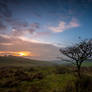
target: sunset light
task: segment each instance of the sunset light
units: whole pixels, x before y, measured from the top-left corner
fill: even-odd
[[[27,57],[32,59],[47,60],[53,61],[51,60],[57,60],[56,56],[57,57],[60,54],[59,50],[62,46],[63,48],[71,45],[72,42],[74,44],[79,41],[79,37],[82,39],[88,39],[92,38],[92,0],[0,0],[0,56],[5,56],[3,55],[10,56],[8,55],[14,56]]]
[[[22,52],[18,52],[18,56],[29,56],[33,55],[29,52],[26,51]]]
[[[9,51],[0,51],[0,56],[7,56],[11,55],[14,56],[33,56],[33,54],[31,52],[27,51],[21,51],[17,52]]]
[[[25,56],[25,53],[19,53],[20,56]]]
[[[0,92],[92,92],[92,0],[0,0]]]

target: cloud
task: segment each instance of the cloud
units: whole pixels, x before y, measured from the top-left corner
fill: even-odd
[[[12,14],[8,7],[7,0],[0,0],[0,16],[5,17],[11,17]]]
[[[8,21],[10,20],[7,21],[10,22],[10,23],[13,27],[18,28],[23,27],[21,28],[28,27],[29,26],[28,22],[21,20],[16,19],[11,19],[13,20]]]
[[[51,36],[52,34],[53,33],[46,31],[42,31],[44,32],[35,32],[32,37],[37,37],[35,38],[40,37]]]
[[[39,26],[40,24],[39,23],[35,23],[29,24],[29,23],[25,21],[21,21],[20,19],[20,21],[16,20],[17,21],[12,21],[10,22],[12,26],[12,33],[11,31],[12,35],[17,36],[21,36],[29,34],[32,35],[35,31],[36,33],[36,30],[40,28]]]
[[[6,31],[4,30],[8,31],[5,29],[7,29],[9,25],[7,25],[8,21],[6,20],[12,20],[13,13],[12,15],[13,11],[9,8],[13,5],[18,5],[19,4],[19,0],[0,0],[0,32],[5,33],[2,31]]]
[[[0,43],[10,43],[11,42],[10,37],[9,37],[6,35],[4,35],[0,34]]]
[[[6,34],[0,34],[0,45],[4,46],[5,44],[5,46],[8,45],[13,45],[17,43],[19,44],[20,42],[24,42],[22,40],[17,37],[5,35]]]
[[[10,5],[17,5],[21,2],[18,0],[0,0],[0,16],[3,18],[11,18],[12,16],[12,12],[9,8]]]
[[[63,32],[69,29],[79,27],[80,25],[76,19],[75,18],[71,18],[73,19],[68,23],[64,22],[66,21],[61,21],[57,27],[50,26],[47,28],[53,32]]]
[[[7,27],[1,20],[0,22],[0,31],[6,30],[7,28]]]
[[[14,29],[12,29],[11,35],[13,36],[17,36],[17,37],[26,35],[27,34],[31,34],[35,31],[32,29],[28,29],[18,28],[20,29],[16,28]]]
[[[42,44],[50,44],[50,42],[46,42],[35,39],[37,40],[34,39],[31,39],[23,36],[18,37],[20,40],[33,43]]]
[[[33,56],[28,57],[32,59],[47,60],[55,60],[57,56],[59,53],[59,48],[51,44],[47,43],[40,43],[40,41],[37,41],[29,39],[23,38],[23,37],[19,39],[18,37],[12,37],[5,35],[1,35],[0,38],[0,51],[10,51],[14,52],[21,51],[28,51],[33,53],[35,55]]]
[[[14,44],[11,43],[0,43],[0,45],[5,46],[9,46]]]
[[[40,24],[38,23],[33,23],[29,25],[31,26],[31,27],[35,29],[38,28],[36,29],[40,28]]]
[[[32,35],[36,30],[31,28],[23,28],[25,29],[21,28],[14,28],[16,29],[12,29],[11,35],[14,36],[18,36],[16,37],[23,36],[24,36],[28,34]]]
[[[0,46],[4,46],[3,48],[14,44],[11,42],[13,41],[10,37],[6,35],[0,34]],[[1,48],[2,47],[0,47],[0,48]]]

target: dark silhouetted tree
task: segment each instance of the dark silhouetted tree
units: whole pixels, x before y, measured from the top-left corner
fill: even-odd
[[[78,43],[72,46],[64,48],[61,48],[60,51],[61,53],[71,59],[62,59],[65,61],[70,62],[75,65],[77,69],[77,73],[80,79],[81,77],[81,71],[80,73],[82,63],[85,61],[85,63],[88,59],[92,59],[92,39],[88,40],[82,40]]]

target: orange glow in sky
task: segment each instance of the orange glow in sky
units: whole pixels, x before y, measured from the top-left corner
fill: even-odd
[[[22,52],[17,52],[19,56],[32,56],[32,53],[27,51],[20,51]]]
[[[19,51],[15,52],[11,51],[0,51],[0,56],[5,56],[5,55],[9,56],[7,55],[18,56],[35,56],[31,53],[33,52],[25,51]]]

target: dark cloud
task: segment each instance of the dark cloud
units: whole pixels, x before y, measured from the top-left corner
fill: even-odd
[[[2,32],[8,28],[9,24],[7,24],[7,23],[12,20],[12,12],[9,7],[13,4],[18,4],[18,0],[0,0],[0,32]],[[7,21],[8,19],[8,22]]]
[[[38,23],[32,23],[30,26],[35,29],[38,28],[36,29],[40,28],[40,24]]]
[[[0,22],[0,32],[2,32],[2,30],[6,30],[7,28],[7,27],[1,20]]]
[[[29,24],[27,22],[19,21],[15,21],[13,22],[12,20],[11,24],[12,22],[12,35],[17,36],[19,36],[28,34],[32,35],[35,31],[36,32],[37,29],[39,29],[39,25],[41,25],[39,23],[35,23]]]
[[[15,36],[19,36],[24,35],[24,30],[16,28],[13,28],[11,34],[11,35]]]
[[[12,33],[11,31],[12,35],[17,36],[22,36],[27,34],[31,34],[32,35],[35,31],[36,30],[31,28],[25,29],[21,28],[17,29],[19,28],[14,28],[13,30],[12,28]]]
[[[11,17],[12,16],[12,12],[9,10],[8,5],[8,0],[0,0],[0,16],[5,17]]]
[[[4,19],[10,17],[11,17],[11,12],[9,11],[7,3],[8,3],[7,0],[0,0],[0,32],[3,32],[3,30],[6,30],[7,26],[6,27]]]
[[[32,34],[37,30],[30,28],[26,30],[31,34]]]
[[[13,27],[17,28],[21,28],[28,27],[29,26],[28,22],[22,20],[14,19],[10,21],[8,21]]]
[[[22,10],[25,14],[26,10],[25,12],[26,9],[28,12],[27,4],[29,8],[30,11],[32,11],[28,14],[32,13],[30,14],[33,14],[33,16],[41,17],[42,15],[46,16],[44,15],[50,15],[47,17],[51,16],[49,17],[54,17],[58,16],[63,18],[64,19],[69,19],[71,15],[72,16],[78,16],[79,18],[79,14],[81,17],[84,13],[82,15],[83,10],[81,13],[81,9],[85,9],[83,7],[84,7],[88,8],[89,2],[91,2],[92,0],[53,0],[53,3],[52,0],[38,0],[40,1],[36,0],[27,0],[29,1],[23,0],[21,3],[22,4],[25,6],[21,9],[20,13]],[[5,22],[11,26],[11,27],[15,29],[20,30],[20,27],[24,27],[25,30],[25,27],[29,27],[29,25],[27,21],[17,19],[13,19],[13,13],[17,11],[16,8],[18,4],[20,4],[20,0],[0,0],[0,18],[3,18],[2,19],[2,20],[0,19],[0,22],[1,21]],[[34,23],[30,24],[30,26],[32,28],[28,28],[29,31],[29,29],[31,30],[35,30],[39,28],[40,28],[40,27],[39,23]],[[14,4],[15,6],[15,8],[13,9],[11,9]],[[31,31],[28,32],[33,33],[33,31],[29,32]],[[87,10],[84,10],[84,11],[85,12]],[[4,26],[6,26],[5,24]],[[20,7],[19,8],[20,10]],[[14,10],[16,11],[13,11]]]
[[[42,17],[40,13],[34,12],[32,12],[32,15],[38,18],[41,18]]]
[[[0,0],[0,16],[2,16],[2,18],[8,18],[12,17],[12,12],[9,8],[9,6],[13,4],[14,5],[18,5],[19,4],[19,0]]]

